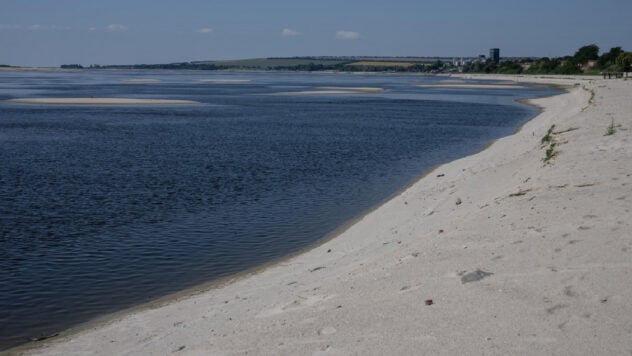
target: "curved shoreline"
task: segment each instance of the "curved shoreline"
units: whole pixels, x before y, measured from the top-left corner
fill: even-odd
[[[462,84],[442,83],[437,84],[419,85],[415,86],[421,88],[430,88],[453,89],[500,89],[504,90],[509,89],[527,89],[527,87],[513,84]]]
[[[538,192],[540,199],[554,199],[560,188],[551,189],[549,184],[565,177],[553,175],[562,163],[542,167],[539,139],[553,122],[564,127],[574,122],[588,96],[580,87],[570,93],[533,101],[545,107],[545,111],[525,124],[519,133],[495,141],[487,150],[443,165],[433,171],[443,176],[432,177],[428,174],[332,238],[297,255],[223,282],[220,288],[203,291],[168,302],[155,309],[145,309],[119,316],[105,323],[53,340],[34,352],[69,354],[99,350],[103,353],[187,352],[230,353],[246,350],[263,353],[290,354],[324,351],[379,353],[388,350],[429,353],[454,352],[466,346],[482,352],[491,346],[485,335],[513,338],[500,349],[510,353],[512,344],[527,347],[534,339],[525,340],[493,327],[509,321],[517,323],[515,306],[526,297],[525,305],[518,310],[522,327],[531,330],[529,325],[543,327],[550,335],[548,318],[521,314],[521,310],[533,310],[536,299],[510,293],[518,286],[536,284],[530,290],[565,288],[551,275],[543,282],[530,276],[546,273],[537,258],[549,252],[537,248],[547,240],[536,240],[536,245],[520,242],[536,252],[520,254],[503,245],[513,242],[487,236],[506,231],[507,214],[515,226],[521,224],[520,214],[526,218],[529,211],[506,196],[529,189]],[[545,353],[560,349],[573,350],[571,342],[550,342],[538,344]],[[465,284],[462,279],[472,274],[489,278],[479,283]],[[481,225],[481,213],[494,215],[495,226]],[[580,141],[591,123],[584,120],[585,129],[566,135]],[[559,161],[577,159],[570,151],[563,151]],[[489,249],[510,256],[495,261]],[[494,292],[498,287],[510,290],[509,297]],[[125,330],[139,330],[141,335],[128,335]],[[530,234],[531,228],[525,227],[523,233]],[[534,266],[527,257],[538,260]],[[486,318],[494,312],[499,318]],[[587,184],[577,181],[575,186]]]
[[[216,279],[181,291],[175,292],[145,303],[101,316],[77,325],[59,333],[42,343],[34,342],[8,349],[18,351],[37,349],[49,343],[61,341],[86,332],[92,329],[98,328],[115,323],[131,315],[165,307],[196,296],[212,292],[250,278],[255,278],[269,269],[277,267],[285,262],[301,257],[329,243],[340,236],[391,201],[395,199],[442,167],[458,160],[469,157],[468,156],[430,168],[405,186],[392,194],[381,202],[378,203],[315,242],[299,250],[284,256],[234,274]],[[270,95],[308,95],[312,93],[329,93],[334,91],[330,86],[320,91],[283,92],[275,93]],[[524,104],[539,108],[540,112],[516,129],[513,135],[517,134],[525,125],[534,120],[546,109],[542,106],[531,103],[532,99],[525,99]],[[491,140],[481,151],[470,156],[475,156],[488,149],[500,139]],[[345,94],[353,94],[346,88],[338,90]],[[478,85],[468,89],[480,89],[486,85]]]

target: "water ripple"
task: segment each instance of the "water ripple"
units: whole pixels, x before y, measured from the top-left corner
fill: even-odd
[[[408,77],[360,77],[254,74],[251,86],[205,85],[196,82],[196,74],[155,73],[162,83],[122,85],[122,73],[93,72],[90,76],[64,73],[1,74],[0,97],[11,97],[15,87],[45,96],[129,96],[179,98],[204,102],[210,105],[174,107],[34,106],[0,103],[0,325],[0,349],[58,331],[79,322],[249,268],[307,246],[385,198],[432,166],[479,150],[489,140],[510,133],[536,111],[510,102],[524,92],[512,91],[501,105],[496,96],[480,103],[397,97],[399,92],[412,92]],[[287,87],[352,86],[388,88],[384,95],[372,97],[310,97],[257,95]]]

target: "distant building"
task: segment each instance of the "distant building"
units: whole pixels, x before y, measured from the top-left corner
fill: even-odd
[[[597,61],[595,60],[590,60],[580,66],[583,71],[590,70],[590,69],[594,69],[597,65]]]
[[[491,48],[489,52],[489,59],[495,63],[498,64],[500,61],[500,52],[499,48]]]

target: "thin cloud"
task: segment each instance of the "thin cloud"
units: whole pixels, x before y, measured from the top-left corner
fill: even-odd
[[[20,25],[16,25],[0,24],[0,31],[7,30],[17,30],[21,29],[21,27]]]
[[[31,31],[65,31],[73,29],[69,26],[48,25],[44,25],[34,24],[35,25],[28,26],[27,29]]]
[[[281,36],[285,37],[289,37],[300,36],[301,34],[301,33],[295,30],[287,28],[284,28],[281,32]]]
[[[35,24],[28,27],[28,30],[33,31],[40,31],[48,29],[44,26],[37,24]]]
[[[120,24],[108,24],[110,25],[106,26],[106,31],[109,32],[125,32],[129,29],[128,26],[127,26]]]
[[[361,38],[361,37],[360,33],[352,31],[340,30],[336,32],[335,37],[336,39],[341,40],[356,40]]]
[[[24,29],[30,31],[68,31],[73,29],[69,26],[49,25],[45,25],[35,24],[27,26],[17,25],[12,25],[0,24],[0,31],[7,30],[20,30]]]
[[[206,28],[201,28],[196,31],[197,32],[203,34],[209,34],[214,32],[215,31],[211,28],[210,28],[204,27]]]

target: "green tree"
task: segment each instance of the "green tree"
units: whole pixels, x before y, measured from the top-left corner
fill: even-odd
[[[616,62],[617,70],[625,72],[627,72],[631,71],[632,63],[632,52],[627,52],[625,53],[621,53],[618,57],[617,55]]]
[[[558,74],[577,74],[582,73],[582,71],[578,65],[572,60],[568,60],[564,61],[561,65],[557,66],[553,71],[553,73]]]
[[[606,68],[614,64],[615,64],[616,60],[620,54],[624,53],[624,52],[621,47],[612,47],[609,52],[603,54],[599,57],[598,64],[600,68]]]
[[[594,44],[581,47],[575,54],[573,57],[574,62],[577,64],[583,64],[591,60],[597,60],[599,57],[599,47]]]
[[[528,73],[539,74],[544,74],[551,73],[561,64],[559,59],[555,58],[551,59],[547,57],[544,57],[540,59],[529,68]]]
[[[431,65],[431,70],[439,70],[443,68],[444,64],[441,60],[437,60],[436,62]]]
[[[499,64],[495,72],[503,74],[518,74],[522,73],[523,69],[521,64],[519,62],[510,60],[505,60]]]

